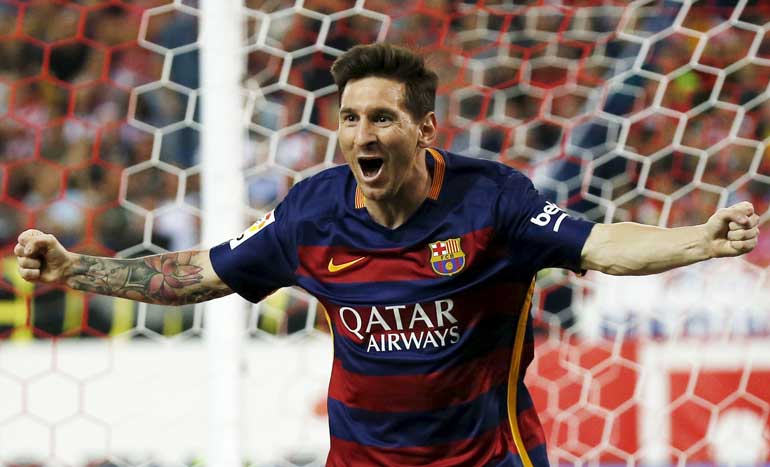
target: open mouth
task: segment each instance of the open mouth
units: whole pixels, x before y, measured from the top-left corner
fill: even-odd
[[[364,177],[368,178],[372,178],[376,177],[379,173],[383,165],[384,161],[382,158],[360,158],[359,163]]]

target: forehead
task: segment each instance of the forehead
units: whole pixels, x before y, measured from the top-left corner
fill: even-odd
[[[366,77],[360,79],[352,80],[346,83],[341,99],[341,107],[365,112],[367,108],[380,107],[387,107],[405,110],[404,104],[405,84],[391,79],[379,77]]]

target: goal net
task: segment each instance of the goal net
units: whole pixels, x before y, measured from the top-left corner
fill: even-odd
[[[277,205],[294,183],[343,161],[336,140],[338,94],[328,70],[335,57],[356,44],[387,40],[421,50],[441,78],[437,108],[440,148],[513,166],[531,177],[540,191],[569,212],[599,222],[633,221],[671,227],[702,223],[719,207],[751,200],[768,231],[770,215],[770,5],[760,1],[656,1],[244,0],[242,9],[244,74],[242,88],[246,141],[241,164],[246,192],[242,210],[252,222]],[[26,283],[17,275],[12,251],[17,233],[30,226],[55,234],[67,248],[83,253],[132,257],[202,246],[199,62],[201,8],[196,0],[6,0],[0,4],[0,245],[3,259],[0,289],[0,465],[138,466],[151,465],[205,465],[207,385],[204,306],[157,307]],[[549,270],[539,273],[532,311],[536,330],[536,356],[526,378],[545,430],[552,465],[767,465],[770,461],[770,237],[764,232],[756,249],[746,257],[709,262],[655,276],[623,278]],[[327,327],[317,301],[299,289],[281,289],[243,314],[241,458],[252,465],[323,465],[328,446],[324,397],[332,357]]]

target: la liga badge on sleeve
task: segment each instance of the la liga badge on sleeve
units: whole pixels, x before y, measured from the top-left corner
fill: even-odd
[[[237,247],[269,225],[275,222],[274,210],[271,210],[253,224],[235,239],[230,240],[230,246],[231,250]]]
[[[430,256],[430,260],[433,271],[439,275],[446,276],[451,276],[461,272],[466,263],[466,257],[461,247],[461,238],[450,239],[429,243]]]

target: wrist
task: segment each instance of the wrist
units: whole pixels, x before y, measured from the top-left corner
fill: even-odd
[[[717,256],[715,252],[712,236],[709,230],[708,225],[704,223],[698,226],[697,227],[699,231],[697,237],[699,240],[699,245],[700,255],[704,261],[705,260],[715,258]]]
[[[75,253],[67,252],[65,258],[64,263],[61,269],[61,273],[60,282],[65,283],[75,275],[78,274],[77,267],[79,260],[82,255]]]

